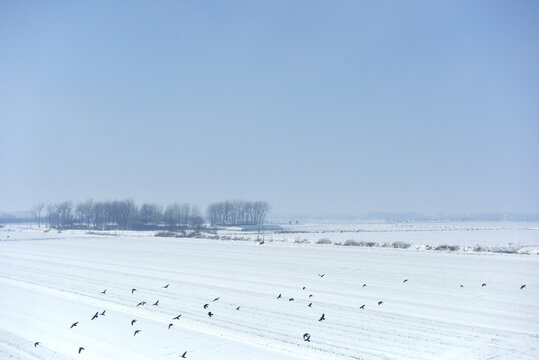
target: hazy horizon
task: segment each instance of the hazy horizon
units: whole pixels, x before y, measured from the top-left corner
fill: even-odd
[[[200,206],[203,211],[209,203],[229,199],[266,200],[272,205],[272,216],[386,213],[453,214],[504,213],[539,214],[539,40],[539,3],[494,1],[460,2],[352,2],[332,3],[313,1],[253,3],[247,2],[98,2],[90,3],[3,2],[0,6],[0,142],[0,212],[26,211],[39,202],[133,199],[139,204],[153,202],[163,205],[178,201]]]

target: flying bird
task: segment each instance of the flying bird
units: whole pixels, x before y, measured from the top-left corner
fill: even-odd
[[[364,309],[365,308],[365,304],[364,303],[361,307],[360,305],[360,309]]]
[[[312,307],[312,302],[308,304],[308,307]]]
[[[155,306],[158,306],[159,300],[158,300],[153,304],[151,305]]]
[[[70,328],[70,329],[77,326],[78,324],[78,322],[76,322],[72,324]]]
[[[309,298],[312,298],[313,294],[311,294],[310,293]]]
[[[307,287],[303,286],[302,290],[305,290],[306,288]]]
[[[208,311],[208,316],[211,318],[214,314],[210,311],[209,313]]]
[[[204,304],[203,308],[206,309],[208,308],[209,304]]]
[[[105,310],[101,313],[100,314],[101,316],[105,316],[105,311],[107,310]]]
[[[521,290],[525,288],[527,286],[525,284],[520,287]]]
[[[361,286],[363,287],[366,287],[367,285],[365,283]]]
[[[84,347],[79,347],[78,353],[80,354],[82,350],[86,350],[85,349]]]
[[[403,282],[404,283],[408,282],[408,279],[404,279]]]
[[[135,330],[134,335],[135,336],[136,335],[140,332],[142,331],[140,330]]]
[[[213,302],[217,301],[221,298],[220,297],[216,297],[218,298],[213,299]]]
[[[105,294],[106,294],[107,289],[104,290],[100,293]]]
[[[38,347],[36,346],[40,345],[40,342],[35,342],[34,345],[34,347]]]
[[[169,329],[174,325],[171,323],[169,323],[168,328]]]
[[[289,301],[294,301],[294,298],[289,298]]]
[[[264,240],[262,240],[258,243],[261,245],[264,244]]]
[[[187,351],[186,351],[182,354],[184,355],[181,355],[182,358],[186,358]]]
[[[280,293],[277,297],[277,299],[280,299],[282,296]]]
[[[303,333],[303,337],[304,341],[310,342],[310,337],[311,337],[309,333],[305,333],[304,335]]]
[[[382,305],[383,303],[383,301],[379,301],[378,304],[378,305]]]
[[[325,319],[325,314],[323,313],[319,320],[320,321],[324,321]]]
[[[134,318],[131,322],[132,327],[134,324],[135,323],[138,321],[135,319]]]
[[[131,290],[132,294],[136,291],[138,290],[134,288]]]
[[[482,287],[485,287],[486,285],[486,283],[484,283],[483,282]]]
[[[97,311],[91,319],[92,320],[96,319],[98,317],[99,313]]]
[[[461,288],[465,287],[461,284],[460,287]]]
[[[239,305],[236,309],[236,310],[240,310],[240,306]]]
[[[323,278],[325,275],[326,274],[318,274],[319,277]]]
[[[165,284],[167,285],[163,286],[163,288],[168,288],[169,286],[169,284]]]
[[[179,318],[180,318],[182,314],[179,314],[179,315],[173,318],[173,320],[179,320]]]
[[[147,303],[144,301],[140,302],[137,304],[137,308],[139,306],[143,306]]]

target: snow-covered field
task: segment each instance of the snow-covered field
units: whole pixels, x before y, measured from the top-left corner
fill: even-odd
[[[129,235],[109,236],[90,235],[83,232],[44,232],[0,229],[0,359],[176,359],[187,350],[186,359],[539,359],[539,255],[423,251],[373,247],[353,247],[274,241],[259,245],[251,241],[162,238]],[[466,240],[478,243],[478,239],[503,238],[497,231],[526,234],[516,240],[527,246],[537,244],[536,231],[528,224],[529,229],[462,231],[479,237]],[[453,244],[463,240],[460,230],[429,231],[431,241]],[[404,232],[372,232],[373,236],[393,236],[388,241],[410,241]],[[331,236],[358,234],[363,236],[369,232],[326,232],[311,236],[341,241]],[[311,342],[303,341],[303,333],[311,334]],[[92,320],[93,314],[104,311],[105,315]],[[502,244],[517,242],[506,238]],[[326,321],[318,321],[323,313]],[[144,300],[146,305],[137,307]]]

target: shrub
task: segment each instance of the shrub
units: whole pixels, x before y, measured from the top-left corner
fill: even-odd
[[[397,241],[398,242],[393,242],[392,245],[393,248],[397,248],[406,249],[410,247],[411,245],[411,244],[403,242]]]
[[[176,233],[169,231],[161,231],[157,233],[156,232],[155,237],[177,237]]]
[[[354,240],[346,240],[343,245],[346,246],[361,246],[361,243]]]
[[[316,243],[317,244],[330,244],[332,243],[330,239],[326,238],[321,238],[323,239],[319,239]]]

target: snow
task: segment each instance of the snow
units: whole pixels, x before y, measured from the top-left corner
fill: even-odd
[[[108,236],[66,231],[61,233],[9,227],[0,231],[0,358],[34,359],[177,359],[185,350],[189,359],[539,359],[539,257],[532,255],[461,252],[443,252],[327,245],[274,241],[259,245],[252,241],[162,238],[124,233]],[[498,231],[520,231],[501,226],[501,230],[468,231],[483,239]],[[393,234],[391,241],[397,241],[403,232],[384,232]],[[90,321],[94,313],[104,311],[106,315]],[[311,333],[311,342],[303,342],[302,334]],[[454,236],[459,241],[459,231],[447,231]],[[337,233],[316,234],[332,238]],[[146,301],[148,305],[137,307],[139,301]],[[432,239],[443,231],[432,231]],[[207,314],[209,310],[216,314],[212,319]],[[323,312],[327,320],[318,321]],[[133,337],[135,329],[143,330]],[[69,328],[77,320],[78,327]],[[151,306],[157,299],[160,306]],[[181,313],[180,320],[171,320]],[[86,349],[77,354],[81,345]],[[280,292],[284,298],[275,299]]]

